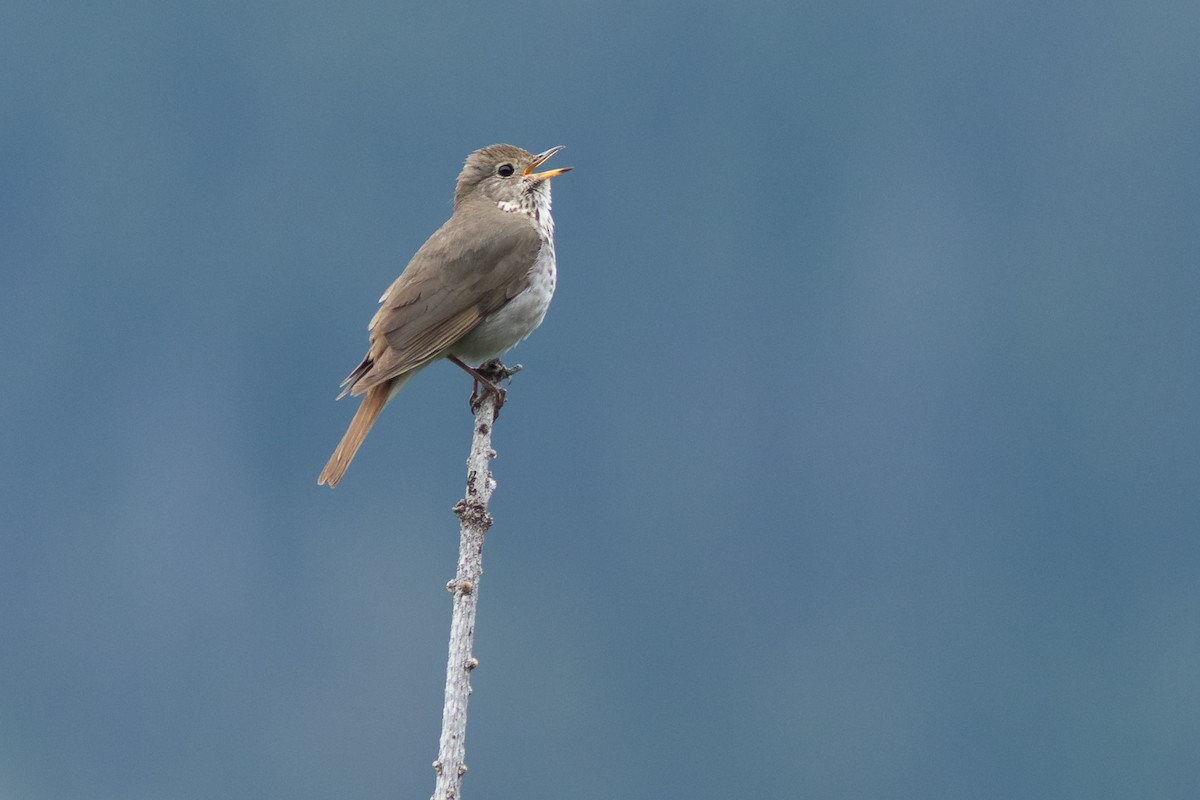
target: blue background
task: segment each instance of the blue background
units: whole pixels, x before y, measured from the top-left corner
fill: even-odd
[[[1195,798],[1200,791],[1200,269],[1200,5],[1188,2],[463,3],[8,3],[0,33],[0,373],[0,798],[387,798],[432,792],[457,529],[470,427],[467,378],[447,363],[428,368],[388,410],[336,492],[314,482],[354,409],[335,388],[362,355],[375,300],[449,211],[454,178],[467,152],[500,140],[535,150],[567,144],[553,164],[576,169],[555,182],[560,288],[545,325],[508,360],[524,363],[496,431],[496,522],[486,546],[468,746],[466,797]]]

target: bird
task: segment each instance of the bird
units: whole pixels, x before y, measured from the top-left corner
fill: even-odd
[[[512,145],[496,143],[469,154],[457,179],[451,217],[418,249],[402,272],[380,298],[380,306],[368,325],[370,346],[360,364],[341,382],[341,395],[364,396],[345,433],[318,478],[318,483],[336,487],[384,407],[398,394],[415,374],[434,361],[446,358],[471,374],[477,386],[496,394],[498,407],[503,401],[503,392],[476,368],[499,357],[528,336],[543,321],[555,290],[557,271],[551,210],[550,179],[573,169],[569,167],[537,171],[562,145],[536,154]]]

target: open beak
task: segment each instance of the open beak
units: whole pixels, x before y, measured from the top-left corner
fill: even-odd
[[[554,169],[541,172],[533,172],[535,170],[556,153],[564,147],[558,146],[537,155],[532,163],[527,166],[523,171],[524,176],[539,180],[543,180],[555,177],[571,170],[572,167]]]

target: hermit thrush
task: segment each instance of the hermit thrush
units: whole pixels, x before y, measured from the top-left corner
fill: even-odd
[[[457,180],[452,217],[424,243],[380,300],[381,306],[369,324],[371,347],[363,360],[342,383],[343,394],[365,395],[346,432],[318,479],[318,483],[336,486],[380,412],[416,373],[433,361],[446,357],[489,385],[468,363],[478,364],[500,356],[530,334],[544,319],[556,284],[556,266],[549,180],[571,168],[534,171],[562,147],[536,155],[511,145],[496,144],[470,154]]]

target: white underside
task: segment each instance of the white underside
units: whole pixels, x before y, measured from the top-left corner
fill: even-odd
[[[481,322],[468,334],[456,343],[451,352],[463,361],[475,365],[500,356],[532,333],[543,321],[555,290],[556,272],[554,249],[552,242],[543,245],[531,271],[529,286],[502,308]]]

